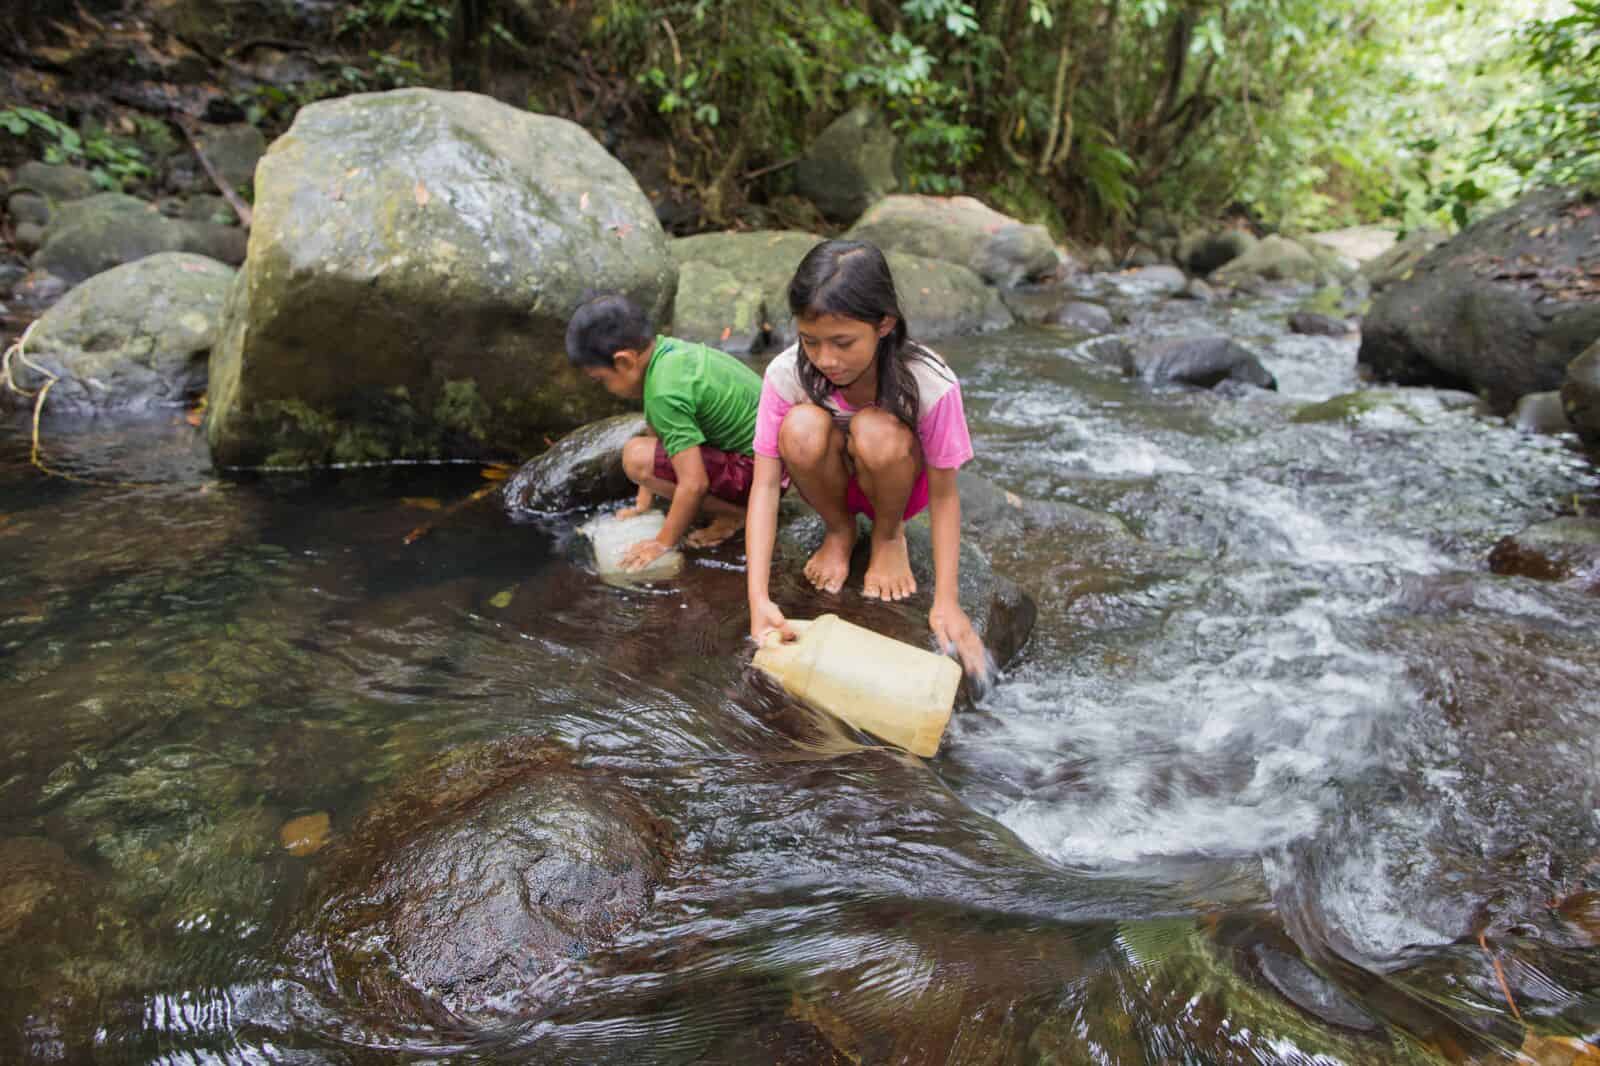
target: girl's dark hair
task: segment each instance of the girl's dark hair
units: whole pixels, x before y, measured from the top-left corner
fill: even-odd
[[[568,324],[565,340],[569,362],[576,367],[614,368],[614,354],[619,351],[648,349],[653,342],[655,333],[647,313],[627,296],[609,292],[589,299],[577,308]]]
[[[918,392],[909,365],[912,359],[932,360],[927,350],[909,339],[907,322],[899,304],[892,274],[883,253],[872,243],[849,240],[827,240],[813,247],[802,259],[787,289],[790,312],[797,319],[832,313],[877,326],[886,315],[895,317],[894,328],[877,341],[877,405],[915,430],[919,414]],[[800,381],[809,399],[822,406],[833,386],[802,352],[797,360]]]

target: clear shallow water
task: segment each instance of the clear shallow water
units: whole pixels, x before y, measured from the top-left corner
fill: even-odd
[[[1537,1033],[1600,1029],[1594,935],[1551,904],[1597,888],[1595,800],[1599,601],[1558,587],[1489,576],[1482,560],[1495,540],[1596,489],[1592,469],[1559,443],[1525,438],[1429,392],[1334,422],[1294,422],[1300,408],[1355,388],[1354,343],[1283,335],[1281,306],[1131,305],[1139,333],[1226,329],[1264,355],[1280,394],[1151,390],[1119,378],[1071,336],[1031,329],[941,346],[963,375],[983,475],[1024,497],[1116,515],[1126,535],[1056,516],[979,537],[999,569],[1033,592],[1041,612],[1033,638],[1000,686],[954,721],[942,755],[927,764],[873,748],[757,687],[744,674],[741,553],[725,548],[670,590],[615,590],[584,571],[568,518],[513,526],[493,503],[438,517],[481,485],[476,468],[411,468],[219,482],[187,425],[50,428],[51,459],[72,473],[156,483],[134,489],[44,479],[28,465],[25,425],[0,439],[0,857],[15,874],[0,895],[0,1053],[41,1061],[979,1062],[1375,1062],[1492,1059],[1524,1044],[1493,964]],[[319,969],[302,950],[324,867],[283,849],[278,832],[293,817],[325,812],[335,838],[442,753],[511,736],[545,737],[647,802],[672,842],[650,909],[604,950],[558,974],[560,993],[499,1019],[419,1017]]]

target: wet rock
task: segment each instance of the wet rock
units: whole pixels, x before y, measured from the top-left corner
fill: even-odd
[[[87,198],[101,191],[89,172],[81,168],[68,165],[54,165],[35,161],[26,163],[18,169],[10,188],[13,193],[24,190],[37,194],[52,202],[59,203]]]
[[[836,118],[816,139],[794,169],[795,191],[813,202],[828,220],[845,225],[854,222],[874,203],[897,190],[899,182],[896,171],[897,139],[884,118],[872,109],[861,105]]]
[[[51,414],[140,413],[157,407],[185,405],[206,388],[208,355],[215,341],[222,307],[235,272],[221,263],[186,253],[163,253],[98,274],[70,292],[40,319],[29,340],[29,358],[58,378],[46,400]],[[36,391],[48,380],[25,365],[18,373],[22,387]],[[0,404],[33,402],[8,392],[0,397]]]
[[[1187,284],[1184,289],[1179,295],[1184,298],[1204,303],[1214,302],[1217,298],[1215,290],[1206,282],[1198,278],[1193,278]]]
[[[1352,332],[1348,322],[1315,312],[1302,310],[1291,313],[1288,318],[1287,323],[1291,332],[1304,335],[1339,337]]]
[[[1542,580],[1573,581],[1592,591],[1600,591],[1600,519],[1568,516],[1532,526],[1499,541],[1491,551],[1489,558],[1490,568],[1497,574],[1527,577]]]
[[[38,837],[0,839],[0,867],[6,870],[5,884],[0,889],[0,950],[22,941],[53,942],[67,939],[72,926],[79,922],[90,893],[89,872],[72,861],[60,845]]]
[[[14,227],[13,238],[16,248],[23,253],[34,253],[44,244],[46,228],[34,222],[20,222]]]
[[[570,429],[620,406],[568,365],[563,336],[570,311],[592,290],[628,292],[657,322],[666,322],[678,274],[652,207],[629,173],[580,127],[561,119],[532,114],[477,94],[412,89],[331,99],[305,107],[258,165],[251,256],[225,310],[222,339],[213,354],[208,435],[215,459],[224,466],[317,464],[409,458],[535,453],[546,434]]]
[[[1519,400],[1512,417],[1514,424],[1519,431],[1530,434],[1553,435],[1569,432],[1574,430],[1567,416],[1560,392],[1551,391],[1526,395]]]
[[[794,332],[787,306],[787,285],[800,261],[823,238],[815,234],[794,230],[758,230],[747,232],[714,232],[670,241],[669,249],[679,268],[680,282],[691,264],[701,264],[732,276],[738,284],[738,290],[727,294],[728,299],[744,304],[757,304],[762,308],[762,350],[778,350],[794,341]]]
[[[1305,246],[1294,240],[1277,235],[1271,235],[1259,241],[1242,254],[1213,272],[1210,280],[1237,287],[1246,287],[1258,282],[1278,282],[1308,284],[1319,284],[1327,278],[1329,272]]]
[[[642,414],[625,414],[603,419],[573,431],[541,455],[523,465],[506,484],[503,497],[506,508],[512,515],[561,511],[614,501],[629,496],[635,489],[622,467],[622,448],[629,439],[642,433],[647,428]]]
[[[234,190],[244,192],[252,189],[256,167],[267,148],[265,137],[256,127],[247,123],[237,123],[232,125],[204,127],[197,136],[201,149],[223,180]]]
[[[1164,258],[1158,251],[1144,244],[1135,244],[1128,251],[1124,257],[1124,266],[1136,269],[1156,266],[1164,264]]]
[[[104,193],[64,205],[55,211],[41,246],[32,261],[33,268],[49,272],[74,285],[105,270],[158,253],[184,250],[189,235],[184,225],[163,217],[152,204],[118,193]]]
[[[894,251],[956,263],[976,273],[986,283],[1007,286],[1053,276],[1059,267],[1054,244],[1044,226],[1026,225],[970,197],[891,195],[875,203],[849,231],[848,237],[872,242],[887,253]]]
[[[30,223],[43,227],[48,223],[51,212],[49,202],[43,195],[27,192],[18,192],[12,194],[7,202],[7,209],[14,224]]]
[[[1189,280],[1179,268],[1168,265],[1152,265],[1133,270],[1123,274],[1123,280],[1139,288],[1155,293],[1171,295],[1182,292],[1187,286]]]
[[[706,261],[691,260],[680,266],[671,330],[674,336],[719,348],[724,351],[741,355],[761,350],[766,344],[768,337],[766,304],[761,290],[730,270]]]
[[[1382,290],[1364,321],[1359,363],[1378,379],[1403,384],[1460,388],[1483,393],[1496,413],[1507,414],[1522,395],[1561,388],[1568,364],[1600,335],[1600,304],[1585,266],[1600,236],[1600,215],[1576,191],[1559,189],[1534,192],[1506,209],[1482,219],[1419,260],[1409,277]]]
[[[1013,325],[1013,317],[995,290],[967,268],[945,260],[890,252],[886,258],[894,278],[900,303],[913,337],[924,340],[993,332]]]
[[[1600,341],[1596,341],[1568,365],[1559,391],[1566,417],[1587,447],[1600,451]]]
[[[1276,381],[1252,352],[1226,336],[1163,339],[1149,342],[1128,351],[1123,367],[1125,373],[1153,384],[1178,383],[1210,388],[1224,381],[1233,381],[1269,389],[1276,389]]]
[[[249,232],[234,225],[189,221],[184,223],[183,250],[207,257],[232,266],[241,266],[247,256]]]
[[[1373,1032],[1382,1030],[1381,1024],[1333,983],[1313,970],[1299,958],[1259,943],[1253,950],[1256,964],[1267,981],[1286,998],[1315,1018],[1334,1026],[1361,1031]]]
[[[1061,326],[1089,333],[1105,333],[1112,332],[1116,325],[1114,317],[1110,311],[1102,305],[1085,301],[1069,301],[1050,314],[1045,321],[1051,325]]]
[[[572,967],[645,914],[668,869],[669,845],[664,828],[629,790],[600,771],[579,769],[569,751],[541,738],[520,737],[450,751],[375,803],[319,863],[319,888],[291,951],[355,1001],[383,1001],[385,1011],[414,1016],[495,1017],[527,1014],[564,999],[563,980],[573,978]]]
[[[1257,239],[1248,230],[1236,229],[1228,229],[1218,232],[1197,233],[1187,236],[1180,242],[1177,252],[1177,260],[1187,269],[1196,275],[1206,275],[1243,255],[1256,245]]]
[[[1373,293],[1377,293],[1397,282],[1408,279],[1421,259],[1450,238],[1443,230],[1429,229],[1420,229],[1411,232],[1403,239],[1381,254],[1363,264],[1361,274],[1369,283]]]

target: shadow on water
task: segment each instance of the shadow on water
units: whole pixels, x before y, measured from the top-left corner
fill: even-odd
[[[475,466],[216,479],[185,424],[48,426],[51,463],[70,474],[158,483],[139,488],[44,478],[30,465],[24,424],[0,437],[0,864],[0,1058],[23,1061],[783,1063],[1430,1062],[1504,1058],[1528,1039],[1600,1029],[1594,751],[1600,602],[1571,590],[1486,573],[1487,545],[1595,481],[1560,445],[1529,440],[1421,391],[1325,420],[1300,410],[1356,388],[1351,341],[1286,337],[1272,302],[1206,310],[1132,304],[1137,331],[1227,330],[1260,350],[1284,394],[1207,393],[1131,385],[1072,334],[1027,329],[947,346],[965,383],[982,473],[1026,502],[971,532],[995,565],[1038,599],[1035,635],[995,690],[957,714],[941,756],[924,763],[793,703],[749,674],[740,547],[703,554],[671,585],[613,588],[590,573],[570,514],[512,525],[493,501],[446,512],[483,485]],[[535,960],[477,956],[481,985],[422,978],[467,942],[429,941],[383,924],[431,907],[416,879],[498,858],[447,848],[475,819],[515,847],[552,848],[576,880],[616,878],[618,896],[564,933],[573,947]],[[516,807],[544,787],[597,835],[649,822],[639,866],[540,840],[557,817]],[[789,575],[777,591],[797,611],[816,604]],[[326,825],[291,851],[285,830]],[[444,898],[446,924],[472,908]]]

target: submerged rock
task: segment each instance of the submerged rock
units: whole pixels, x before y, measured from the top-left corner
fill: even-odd
[[[520,737],[452,750],[374,803],[344,838],[329,847],[319,867],[319,889],[291,951],[355,1001],[381,1003],[389,1017],[489,1017],[526,1015],[564,999],[562,984],[581,960],[644,915],[667,871],[669,846],[664,828],[626,787],[603,772],[581,769],[570,751],[542,738]]]
[[[1277,382],[1253,353],[1226,336],[1159,339],[1128,351],[1124,355],[1123,372],[1153,384],[1178,383],[1210,388],[1224,381],[1234,381],[1274,390]]]
[[[346,97],[305,106],[258,166],[251,255],[225,310],[222,339],[212,356],[208,435],[219,465],[286,465],[533,453],[545,437],[617,409],[616,402],[568,365],[563,340],[567,319],[588,292],[607,289],[629,293],[658,322],[667,320],[677,273],[653,209],[630,174],[581,128],[565,120],[528,113],[479,95],[416,89]]]
[[[511,514],[559,511],[609,502],[629,496],[635,489],[622,467],[622,449],[628,440],[646,430],[643,414],[622,414],[594,422],[568,434],[543,454],[523,465],[504,486],[504,504]]]
[[[1554,435],[1573,431],[1573,427],[1566,413],[1560,392],[1550,391],[1525,395],[1517,403],[1512,419],[1517,429],[1524,433]]]
[[[116,412],[133,413],[187,404],[206,389],[208,356],[217,336],[222,307],[236,272],[219,262],[188,253],[162,253],[100,273],[68,293],[38,321],[27,347],[28,358],[58,378],[45,400],[49,413],[91,414]],[[33,391],[48,380],[21,363],[15,370],[21,386]],[[0,404],[32,404],[32,399],[0,391]]]

